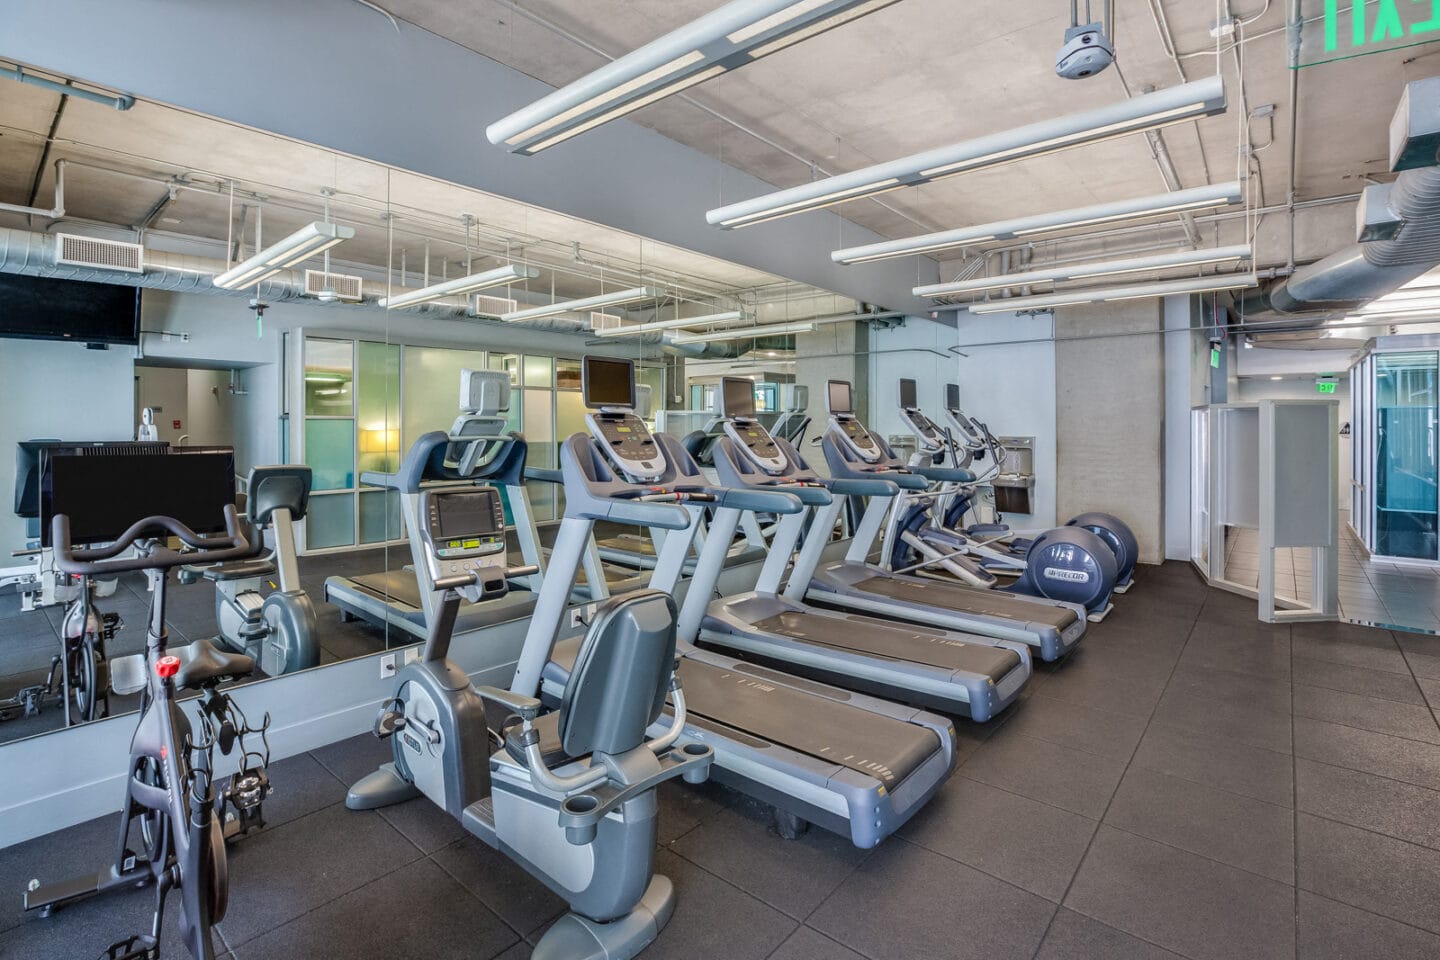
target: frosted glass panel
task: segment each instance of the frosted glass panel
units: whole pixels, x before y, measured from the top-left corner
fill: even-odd
[[[553,357],[526,355],[524,359],[524,382],[526,387],[541,387],[548,388],[553,386]]]
[[[402,414],[402,445],[405,450],[424,433],[437,430],[448,431],[459,412],[460,372],[464,369],[486,369],[486,352],[424,347],[406,346],[404,350],[404,398]]]
[[[368,471],[395,472],[400,463],[400,349],[398,345],[361,341],[358,346],[357,409],[358,470],[362,473]]]
[[[305,459],[313,472],[312,491],[350,489],[355,486],[355,447],[354,420],[307,419],[306,424]]]
[[[519,387],[520,356],[516,355],[491,354],[489,368],[493,370],[503,370],[509,372],[512,387]]]
[[[311,497],[306,517],[306,546],[311,549],[353,545],[355,541],[354,520],[354,494],[334,494]]]
[[[399,496],[396,490],[364,492],[359,493],[360,543],[375,543],[399,539],[403,536],[399,511]]]
[[[580,394],[562,391],[555,394],[556,414],[556,436],[557,444],[567,439],[573,434],[587,431],[584,419],[586,411]]]
[[[556,359],[556,387],[560,390],[570,390],[579,391],[582,386],[581,362],[577,360]]]
[[[353,342],[313,338],[305,338],[305,413],[315,416],[353,416]]]

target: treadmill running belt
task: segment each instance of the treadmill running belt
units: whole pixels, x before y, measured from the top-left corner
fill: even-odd
[[[772,743],[874,777],[893,790],[941,747],[936,733],[923,727],[767,681],[763,667],[752,673],[722,668],[683,656],[678,669],[690,718],[699,726],[729,729],[756,740]],[[579,638],[555,644],[553,662],[568,676],[579,648]]]
[[[997,685],[1022,662],[1015,650],[977,642],[967,643],[923,627],[881,624],[872,619],[818,615],[795,611],[786,611],[755,623],[756,629],[816,644],[899,661],[909,661],[986,676]]]
[[[857,581],[852,586],[854,590],[876,594],[897,600],[908,600],[934,607],[1028,622],[1036,622],[1052,626],[1061,632],[1079,618],[1074,610],[1054,603],[1028,601],[1024,597],[958,584],[927,580],[919,582],[884,576],[876,576]]]

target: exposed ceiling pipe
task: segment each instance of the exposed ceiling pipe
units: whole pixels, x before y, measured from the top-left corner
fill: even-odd
[[[0,203],[0,211],[10,212],[30,216],[36,216],[51,219],[59,219],[65,217],[64,194],[64,170],[67,164],[67,160],[59,159],[54,163],[55,173],[54,207],[49,209]]]
[[[32,74],[24,72],[23,68],[17,66],[16,68],[0,67],[0,77],[11,79],[27,85],[34,86],[66,96],[76,97],[109,106],[121,111],[129,110],[135,104],[135,97],[123,94],[110,95],[72,86]]]

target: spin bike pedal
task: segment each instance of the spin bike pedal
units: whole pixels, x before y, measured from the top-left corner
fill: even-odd
[[[100,960],[158,960],[159,956],[158,942],[150,935],[139,934],[113,944],[107,948],[106,953],[101,956]]]
[[[396,732],[406,726],[406,719],[404,713],[404,702],[396,696],[383,702],[372,729],[373,734],[379,739],[384,740],[390,738]]]
[[[225,815],[223,829],[224,839],[228,842],[244,836],[265,826],[262,806],[263,800],[272,792],[268,776],[263,769],[241,770],[231,776],[229,784],[222,794],[222,805],[232,808]]]

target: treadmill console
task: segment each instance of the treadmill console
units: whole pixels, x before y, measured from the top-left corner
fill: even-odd
[[[869,432],[860,421],[852,416],[834,415],[831,420],[853,452],[867,463],[878,463],[884,454]]]
[[[924,446],[926,452],[937,452],[944,446],[944,438],[936,425],[918,409],[902,408],[901,413],[907,424]]]
[[[725,435],[743,451],[753,464],[765,473],[772,476],[780,476],[790,472],[789,460],[763,425],[757,421],[744,419],[725,420],[723,427]]]
[[[507,589],[505,577],[507,566],[504,513],[499,493],[492,486],[427,489],[421,492],[420,513],[423,523],[420,533],[425,563],[432,580],[474,572],[480,597],[488,598],[505,594]]]
[[[667,466],[664,455],[644,422],[629,410],[601,410],[586,415],[586,422],[590,432],[614,467],[628,479],[636,481],[654,481],[662,478]]]

